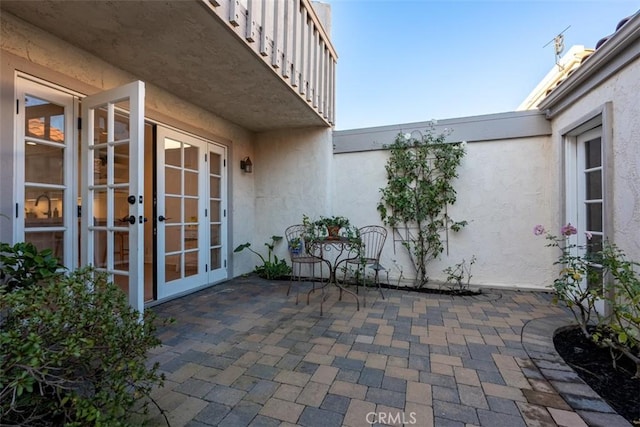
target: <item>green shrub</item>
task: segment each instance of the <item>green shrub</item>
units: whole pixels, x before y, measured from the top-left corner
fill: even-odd
[[[139,399],[148,395],[154,385],[163,385],[164,376],[157,373],[158,365],[148,368],[145,364],[147,351],[161,343],[154,335],[155,328],[153,311],[146,311],[140,323],[140,313],[129,306],[125,294],[116,286],[106,280],[106,276],[87,268],[66,275],[57,275],[23,287],[0,284],[0,423],[12,425],[28,425],[113,426],[126,425],[130,410]],[[3,271],[15,264],[5,264],[0,266]],[[146,403],[140,408],[146,412]]]
[[[466,142],[456,143],[446,143],[448,132],[436,134],[433,122],[426,131],[417,138],[400,133],[392,144],[385,146],[390,152],[385,168],[387,175],[387,186],[380,190],[382,194],[377,209],[384,224],[398,230],[397,234],[402,240],[402,244],[407,250],[416,273],[416,287],[424,287],[428,282],[427,266],[430,261],[439,257],[447,247],[446,237],[449,230],[457,232],[467,225],[467,221],[454,221],[448,213],[448,208],[456,203],[457,195],[453,184],[458,175],[458,169],[464,156]]]
[[[254,271],[261,277],[269,280],[276,279],[289,275],[291,272],[291,268],[284,259],[279,259],[273,252],[276,244],[283,239],[283,237],[273,235],[270,243],[265,243],[268,249],[268,255],[266,259],[259,253],[251,248],[251,243],[248,242],[240,245],[235,248],[234,252],[237,253],[247,249],[258,256],[262,262],[262,265],[256,266]]]
[[[21,287],[30,286],[44,280],[54,277],[59,274],[63,267],[50,249],[40,251],[31,243],[25,242],[21,242],[12,246],[6,243],[0,243],[0,285],[5,285],[9,291]]]
[[[637,270],[640,266],[638,262],[628,260],[624,252],[611,243],[606,241],[601,246],[588,244],[583,247],[570,243],[567,239],[578,232],[574,226],[568,224],[562,227],[560,237],[547,232],[541,224],[534,227],[534,234],[541,235],[546,234],[546,239],[551,242],[546,246],[559,248],[561,252],[555,264],[562,266],[559,276],[554,281],[552,287],[555,292],[554,301],[564,303],[571,309],[575,319],[584,336],[594,341],[599,347],[610,347],[614,365],[619,354],[623,354],[636,365],[635,377],[640,379],[640,277]],[[605,314],[600,313],[596,308],[599,303],[605,303],[608,309]],[[592,239],[590,233],[586,233],[588,240]]]

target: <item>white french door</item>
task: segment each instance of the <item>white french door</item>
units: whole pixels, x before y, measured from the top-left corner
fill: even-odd
[[[604,238],[604,190],[602,126],[592,129],[572,137],[567,155],[567,219],[578,228],[578,234],[569,237],[570,243],[574,245],[573,251],[576,256],[591,257],[595,260],[602,249]],[[603,293],[603,280],[600,265],[594,261],[590,266],[590,273],[586,275],[581,286],[585,289],[593,290],[599,293]],[[596,308],[599,312],[604,313],[604,301],[596,301]]]
[[[186,134],[159,126],[157,132],[157,242],[157,262],[156,266],[158,299],[182,293],[226,278],[226,262],[223,244],[226,240],[224,182],[225,152],[223,148]]]
[[[77,227],[75,211],[74,161],[76,153],[74,119],[77,109],[77,97],[57,89],[18,76],[17,83],[17,105],[16,128],[17,132],[16,151],[16,216],[18,220],[14,240],[33,243],[39,250],[50,249],[63,265],[71,268],[77,266],[77,255],[75,241]]]
[[[207,157],[208,165],[208,186],[207,190],[208,200],[207,212],[208,230],[207,242],[209,259],[208,270],[208,282],[211,283],[220,281],[228,278],[226,253],[227,231],[227,208],[226,204],[227,200],[226,183],[226,148],[212,143],[208,143],[208,153]]]
[[[143,82],[138,81],[87,97],[82,100],[82,200],[81,255],[82,265],[94,265],[97,270],[106,272],[111,280],[128,293],[130,305],[141,312],[144,308],[144,210],[144,106],[145,88]]]

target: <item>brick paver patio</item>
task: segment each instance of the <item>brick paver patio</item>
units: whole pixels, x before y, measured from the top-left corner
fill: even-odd
[[[554,330],[571,322],[567,312],[552,304],[550,294],[493,289],[475,297],[456,297],[385,289],[385,301],[374,291],[368,291],[367,306],[356,311],[355,302],[348,294],[339,302],[337,289],[330,289],[323,317],[319,313],[319,293],[313,294],[309,306],[303,297],[296,306],[295,295],[286,296],[287,282],[268,282],[252,276],[234,280],[152,308],[162,317],[174,317],[177,322],[159,331],[163,346],[152,351],[150,363],[158,361],[167,379],[164,387],[155,391],[153,397],[162,406],[172,426],[337,426],[402,425],[431,426],[568,426],[605,425],[609,427],[630,426],[575,375],[556,353],[551,340]],[[167,425],[157,409],[152,408],[150,425]]]

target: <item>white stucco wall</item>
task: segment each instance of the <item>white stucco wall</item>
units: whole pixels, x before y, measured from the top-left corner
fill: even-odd
[[[640,103],[637,98],[640,91],[640,59],[636,59],[616,74],[591,91],[553,119],[553,142],[560,146],[563,142],[561,132],[566,129],[594,110],[601,108],[607,101],[612,103],[612,146],[603,149],[612,155],[608,162],[611,167],[605,170],[605,179],[611,180],[612,194],[608,194],[612,216],[608,221],[613,233],[609,238],[632,259],[640,262],[640,129],[638,118],[640,114]]]
[[[265,243],[274,235],[284,236],[285,228],[290,225],[302,223],[303,213],[312,218],[322,215],[331,215],[330,199],[332,180],[332,145],[331,130],[326,128],[315,128],[311,129],[294,129],[262,133],[256,136],[255,156],[251,156],[255,168],[251,178],[256,191],[253,206],[243,207],[255,213],[255,231],[248,240],[266,253]],[[275,250],[279,257],[287,256],[286,245],[281,243]],[[256,260],[252,258],[249,263],[254,267]]]
[[[449,254],[444,253],[439,260],[432,261],[428,267],[428,275],[433,280],[443,280],[447,277],[442,270],[474,255],[478,259],[472,270],[472,285],[497,286],[543,289],[553,281],[558,270],[552,265],[557,254],[545,246],[545,238],[533,236],[532,229],[537,224],[559,224],[558,183],[558,169],[549,137],[536,137],[468,143],[466,155],[459,170],[459,177],[455,184],[459,200],[449,211],[454,220],[466,220],[470,223],[461,232],[450,234]],[[379,150],[335,155],[335,189],[334,205],[337,212],[347,216],[358,226],[381,223],[376,207],[380,199],[379,189],[386,186],[385,166],[388,156],[388,151]],[[390,272],[391,281],[399,275],[398,265],[402,266],[404,277],[416,278],[406,254],[406,249],[389,234],[381,262]]]

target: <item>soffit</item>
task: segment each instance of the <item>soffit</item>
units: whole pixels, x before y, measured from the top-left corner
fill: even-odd
[[[253,131],[328,125],[298,94],[259,58],[199,1],[188,0],[156,1],[13,1],[1,0],[0,5],[2,9],[65,41],[91,53],[107,62],[202,108]]]

